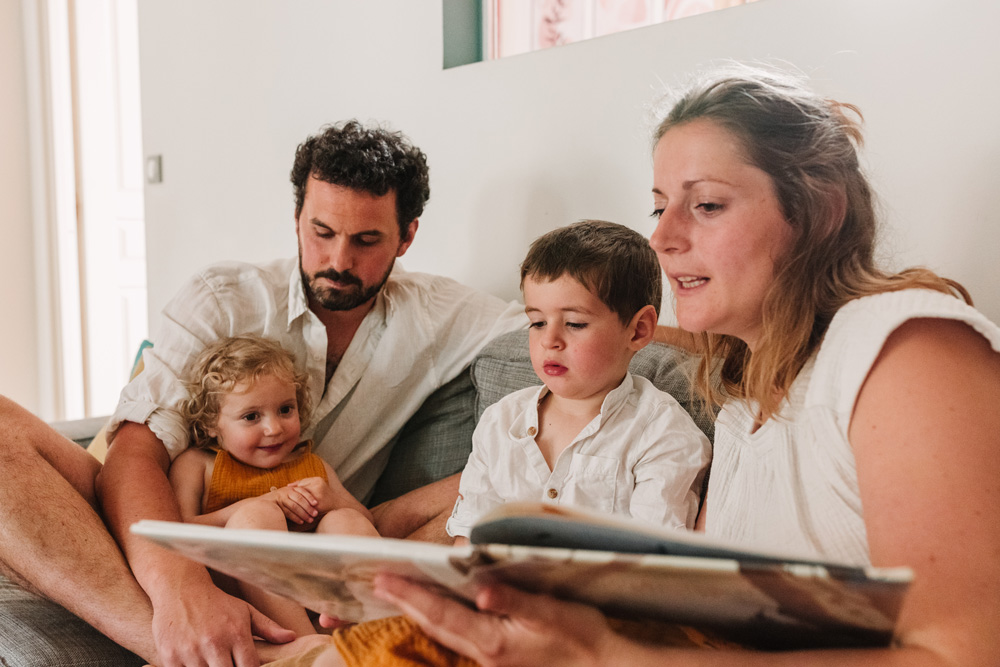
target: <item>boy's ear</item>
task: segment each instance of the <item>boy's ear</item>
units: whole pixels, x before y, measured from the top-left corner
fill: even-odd
[[[650,305],[646,305],[635,314],[630,322],[629,327],[631,334],[630,347],[635,353],[642,349],[653,340],[658,320],[657,312],[654,306]]]

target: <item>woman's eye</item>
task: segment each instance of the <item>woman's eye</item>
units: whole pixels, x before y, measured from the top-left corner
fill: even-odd
[[[651,218],[657,219],[661,217],[665,209],[661,208],[657,208],[653,210],[653,211],[650,215]]]
[[[721,204],[714,203],[710,202],[702,202],[695,207],[705,213],[714,213],[719,211],[723,208]]]
[[[544,321],[538,321],[536,322],[532,322],[529,324],[529,328],[532,328],[537,329],[543,327],[545,323]]]

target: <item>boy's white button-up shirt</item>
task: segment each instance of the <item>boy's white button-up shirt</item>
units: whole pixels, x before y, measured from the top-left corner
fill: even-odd
[[[294,356],[297,368],[308,373],[313,406],[312,420],[302,437],[314,439],[316,452],[334,468],[346,487],[360,499],[368,496],[388,457],[388,445],[429,395],[463,371],[482,347],[495,336],[527,325],[522,304],[499,299],[444,277],[403,271],[398,264],[353,338],[329,383],[325,384],[327,339],[325,327],[308,306],[296,257],[262,265],[232,262],[215,265],[194,276],[166,306],[154,346],[143,353],[144,371],[125,387],[111,421],[110,434],[124,421],[148,424],[173,458],[188,446],[188,432],[177,408],[187,394],[181,379],[186,368],[209,342],[225,336],[252,333],[276,340]]]
[[[533,437],[538,433],[538,404],[548,391],[545,387],[530,387],[511,394],[486,409],[473,436],[473,451],[461,479],[460,494],[446,527],[451,536],[468,536],[477,519],[501,504],[517,501],[537,501],[578,506],[592,510],[624,515],[672,528],[694,527],[703,473],[711,458],[711,443],[676,400],[644,378],[627,374],[623,382],[606,396],[600,412],[558,457],[551,471]]]

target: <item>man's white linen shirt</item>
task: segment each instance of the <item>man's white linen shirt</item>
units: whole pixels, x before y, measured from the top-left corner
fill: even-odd
[[[528,501],[572,505],[595,511],[624,515],[672,528],[693,527],[697,512],[703,473],[711,458],[711,443],[676,400],[643,377],[627,374],[622,383],[605,397],[600,412],[560,455],[551,471],[534,438],[539,430],[538,406],[549,390],[545,387],[530,387],[510,394],[486,409],[473,435],[473,451],[461,478],[459,497],[446,527],[450,535],[468,537],[473,526],[485,513],[507,502]]]
[[[215,265],[194,276],[164,308],[162,325],[153,347],[143,352],[144,371],[124,389],[110,425],[112,435],[123,420],[147,424],[174,458],[188,446],[188,430],[177,409],[188,394],[181,379],[185,370],[207,344],[222,337],[251,333],[274,339],[294,356],[297,369],[308,374],[313,405],[312,422],[303,432],[303,437],[314,439],[316,453],[329,463],[350,492],[363,499],[369,494],[388,457],[388,445],[429,395],[463,371],[482,347],[495,336],[527,325],[522,304],[502,300],[444,277],[403,271],[397,264],[353,338],[329,382],[325,384],[327,345],[326,327],[309,308],[296,257],[262,265],[232,262]]]

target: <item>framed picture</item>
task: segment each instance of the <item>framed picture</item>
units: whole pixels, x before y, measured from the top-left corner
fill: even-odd
[[[483,9],[486,59],[495,59],[572,43],[591,38],[749,3],[756,0],[483,0]]]

